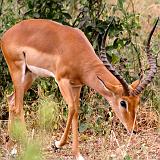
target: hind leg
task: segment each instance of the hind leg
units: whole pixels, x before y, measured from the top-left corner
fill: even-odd
[[[17,94],[23,94],[21,95],[23,96],[26,91],[27,93],[27,91],[31,86],[36,77],[36,75],[29,71],[25,74],[24,79],[24,80],[21,86],[15,87],[15,91],[8,97],[9,111],[9,121],[8,128],[10,132],[10,130],[12,121],[13,121],[15,114],[18,116],[19,116],[20,120],[24,123],[24,119],[23,106],[23,98],[22,96],[21,98],[21,103],[22,107],[17,110],[15,109],[17,109],[15,103],[16,105],[16,101],[15,97],[17,96],[16,93],[16,89],[19,89],[20,91],[21,92]],[[19,98],[19,95],[18,96]]]
[[[28,92],[27,91],[31,86],[36,77],[36,75],[29,71],[28,71],[25,76],[23,84],[24,88],[24,93]],[[15,96],[15,92],[12,93],[12,94],[7,97],[8,103],[10,107],[13,107],[14,106]]]
[[[25,130],[24,114],[22,110],[18,116],[14,114],[12,107],[13,109],[15,106],[15,95],[16,95],[14,91],[8,98],[9,110],[9,117],[8,128],[9,136],[7,136],[5,148],[8,150],[12,149],[11,151],[11,155],[15,155],[17,151],[16,147],[17,145],[14,146],[14,144],[12,138],[12,127],[14,127],[14,122],[15,118],[21,119],[20,120],[20,122],[24,127]],[[25,92],[31,87],[32,83],[34,80],[36,76],[32,73],[31,72],[27,72],[24,79],[23,86],[22,84],[23,88],[24,92]],[[15,146],[14,147],[14,148],[11,147]],[[24,134],[23,136],[25,136]],[[23,108],[22,109],[23,111]]]
[[[8,127],[8,131],[10,138],[9,136],[6,140],[6,148],[10,150],[14,144],[12,140],[12,129],[14,129],[14,120],[18,119],[18,120],[22,127],[24,127],[24,133],[22,133],[25,138],[25,133],[26,131],[24,118],[23,105],[23,95],[31,86],[36,77],[36,75],[28,71],[25,75],[24,78],[23,82],[20,87],[15,87],[15,91],[8,97],[9,111],[9,116]],[[21,101],[21,105],[22,105],[20,109],[17,110],[19,111],[15,111],[16,109],[16,97],[17,95],[16,89],[20,89],[20,93],[17,94],[21,94],[22,94]],[[13,151],[17,151],[16,150],[14,147],[11,152],[12,155],[13,154],[15,153],[12,153]]]

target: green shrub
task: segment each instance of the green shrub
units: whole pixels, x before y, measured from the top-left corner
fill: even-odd
[[[59,127],[59,125],[62,115],[59,104],[55,103],[52,98],[48,97],[43,97],[39,102],[38,108],[39,108],[37,112],[37,118],[38,116],[37,123],[38,125],[41,129],[48,130],[52,131],[58,129]]]

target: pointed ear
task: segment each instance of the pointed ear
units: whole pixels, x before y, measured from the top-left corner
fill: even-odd
[[[118,89],[118,87],[114,85],[113,85],[110,83],[103,81],[98,75],[97,77],[101,83],[102,85],[105,89],[105,90],[109,90],[107,91],[114,93],[115,95]]]
[[[140,83],[140,80],[135,80],[137,81],[132,82],[131,86],[130,84],[131,88],[135,89]]]
[[[110,83],[106,82],[101,79],[100,78],[98,75],[97,77],[105,89],[112,93],[112,94],[117,95],[123,95],[123,89],[122,85],[113,85]]]

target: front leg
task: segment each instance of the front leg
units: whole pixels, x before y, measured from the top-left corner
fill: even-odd
[[[74,105],[73,97],[72,93],[72,89],[68,79],[61,79],[58,83],[61,93],[64,99],[68,105],[68,116],[67,120],[66,127],[62,136],[60,140],[61,141],[56,141],[55,143],[55,147],[57,148],[61,148],[62,146],[66,144],[70,128],[73,116],[75,112]]]
[[[77,112],[76,110],[72,120],[72,126],[73,140],[72,147],[72,151],[76,158],[76,160],[84,160],[84,159],[80,153],[79,147],[78,132],[78,109]],[[77,109],[79,108],[78,106]]]
[[[58,83],[60,90],[63,96],[63,97],[68,105],[68,117],[66,127],[62,136],[60,140],[55,142],[55,146],[56,148],[60,148],[65,144],[66,144],[68,137],[69,132],[71,124],[72,123],[73,141],[73,145],[72,147],[73,153],[77,160],[83,160],[81,155],[80,154],[78,146],[79,145],[78,140],[78,117],[79,103],[79,99],[81,87],[75,87],[71,85],[69,80],[67,79],[61,79]]]
[[[79,147],[79,143],[78,136],[79,135],[78,130],[78,122],[79,106],[80,106],[79,103],[79,94],[80,96],[81,87],[77,87],[75,88],[74,89],[74,94],[75,92],[74,97],[75,107],[75,111],[72,121],[72,126],[73,140],[72,147],[72,151],[76,158],[76,160],[84,160],[84,159],[80,153]]]

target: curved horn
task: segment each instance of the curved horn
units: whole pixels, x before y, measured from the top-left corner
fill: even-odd
[[[115,69],[109,62],[106,56],[106,52],[105,45],[107,35],[110,27],[114,19],[114,17],[111,22],[109,24],[107,28],[103,37],[101,45],[100,58],[104,64],[107,69],[119,80],[123,87],[125,95],[128,96],[130,95],[130,91],[129,87],[127,83],[123,78]]]
[[[113,23],[114,19],[113,17],[112,19],[108,26],[102,39],[101,48],[101,50],[105,50],[105,48],[106,38],[111,25]]]
[[[146,51],[148,62],[150,66],[150,68],[146,77],[131,93],[133,96],[136,95],[140,94],[144,89],[152,80],[153,79],[155,74],[157,70],[157,68],[156,64],[155,59],[154,59],[150,49],[150,43],[151,39],[156,27],[159,20],[159,17],[158,17],[155,24],[150,33],[147,41],[146,47]]]

